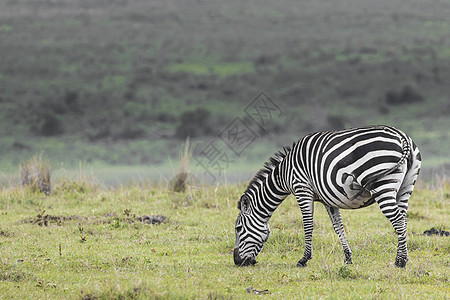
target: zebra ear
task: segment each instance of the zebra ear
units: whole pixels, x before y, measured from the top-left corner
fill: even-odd
[[[238,208],[239,208],[241,212],[247,213],[249,210],[250,205],[250,201],[248,197],[249,196],[244,195],[243,194],[238,202]]]

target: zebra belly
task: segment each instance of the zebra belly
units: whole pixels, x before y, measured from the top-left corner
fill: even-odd
[[[341,199],[335,199],[335,201],[331,202],[322,198],[317,199],[316,201],[317,201],[330,206],[335,207],[342,209],[354,209],[363,208],[371,205],[375,203],[374,199],[371,197],[364,197],[360,196],[355,199],[352,200],[347,198]]]
[[[371,193],[367,190],[359,183],[356,180],[353,176],[348,174],[344,174],[341,187],[343,191],[343,194],[340,193],[336,194],[337,198],[331,197],[326,197],[322,195],[319,197],[321,202],[323,202],[328,205],[344,209],[353,209],[362,208],[370,205],[375,202],[372,197]]]
[[[324,198],[320,199],[320,201],[325,203],[330,206],[335,207],[337,207],[343,209],[356,209],[366,207],[371,205],[375,202],[373,198],[369,195],[369,196],[364,195],[360,195],[355,198],[347,197],[343,197],[339,199],[334,199],[334,201],[325,200]]]

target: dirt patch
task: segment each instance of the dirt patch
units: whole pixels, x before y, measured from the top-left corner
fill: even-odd
[[[148,215],[136,216],[134,214],[124,218],[115,216],[105,220],[103,220],[103,223],[109,224],[115,222],[124,222],[130,224],[141,223],[151,225],[149,224],[158,225],[167,222],[167,218],[165,216],[161,215]]]
[[[433,228],[424,231],[423,235],[427,235],[429,236],[433,235],[442,236],[450,236],[450,232],[440,229],[439,230],[433,227]]]
[[[83,224],[110,224],[117,221],[124,222],[129,224],[140,223],[157,225],[167,222],[167,218],[162,215],[147,215],[137,216],[133,214],[125,213],[126,217],[120,217],[114,213],[107,213],[103,215],[99,216],[89,216],[72,215],[70,216],[45,214],[45,211],[40,212],[34,217],[30,217],[22,220],[18,223],[35,224],[41,226],[48,226],[54,224],[59,226],[63,225],[66,221],[77,221]],[[0,231],[0,235],[2,235],[4,231]],[[7,233],[5,230],[5,237]]]
[[[14,233],[6,229],[0,229],[0,236],[6,237],[10,237],[14,235]]]
[[[98,299],[97,297],[90,293],[84,294],[83,290],[81,290],[81,299],[84,300],[93,300]]]
[[[258,290],[252,287],[250,287],[246,289],[247,293],[252,294],[259,295],[270,294],[269,290],[267,289],[262,290]]]
[[[43,212],[37,214],[36,217],[32,217],[21,220],[19,223],[34,224],[36,224],[40,226],[47,226],[50,224],[62,225],[65,221],[86,219],[88,218],[84,217],[75,215],[69,216],[57,216],[53,215],[45,214],[45,211],[41,211]]]
[[[149,215],[144,215],[140,218],[138,218],[142,223],[147,224],[158,224],[165,223],[166,221],[166,217],[162,215],[153,215],[147,216]]]

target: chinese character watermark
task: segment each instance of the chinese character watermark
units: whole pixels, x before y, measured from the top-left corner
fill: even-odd
[[[216,179],[216,175],[220,176],[227,169],[232,161],[230,159],[227,153],[220,148],[216,146],[213,140],[204,147],[199,151],[198,155],[193,156],[197,166],[201,166],[203,168],[205,177],[210,181],[215,182],[217,178]]]
[[[255,125],[264,131],[268,130],[267,126],[274,120],[282,115],[282,111],[268,95],[264,91],[260,91],[256,97],[248,104],[244,112],[248,118],[244,119],[237,117],[230,122],[218,135],[218,139],[211,141],[204,146],[200,147],[194,151],[193,158],[199,166],[203,169],[206,181],[211,182],[216,182],[219,176],[223,175],[233,161],[232,154],[239,156],[258,138],[258,134],[250,126]],[[222,148],[217,144],[223,144]],[[226,149],[227,147],[232,153]]]
[[[239,117],[236,117],[218,136],[235,154],[239,156],[248,146],[254,142],[257,137],[256,133],[253,132],[250,127],[245,124]]]
[[[244,111],[261,129],[266,130],[266,125],[267,127],[268,122],[272,121],[275,117],[280,117],[282,113],[281,109],[278,107],[264,91],[261,91],[250,104],[246,107]]]

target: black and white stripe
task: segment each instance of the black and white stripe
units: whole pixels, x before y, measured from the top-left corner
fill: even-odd
[[[239,265],[255,264],[257,256],[269,235],[268,222],[273,212],[290,193],[294,194],[302,212],[305,237],[305,254],[296,265],[303,267],[312,256],[312,240],[314,201],[321,202],[325,207],[343,246],[346,262],[351,264],[351,250],[346,240],[339,209],[355,209],[367,206],[377,202],[383,214],[389,219],[398,235],[398,251],[395,265],[404,267],[408,259],[406,243],[406,212],[408,208],[408,200],[412,192],[419,173],[421,162],[420,152],[409,136],[394,127],[384,126],[372,126],[338,131],[319,132],[308,135],[289,148],[284,148],[284,152],[279,152],[266,163],[264,168],[258,172],[249,184],[238,203],[240,213],[236,222],[236,241],[234,253],[235,263]]]

